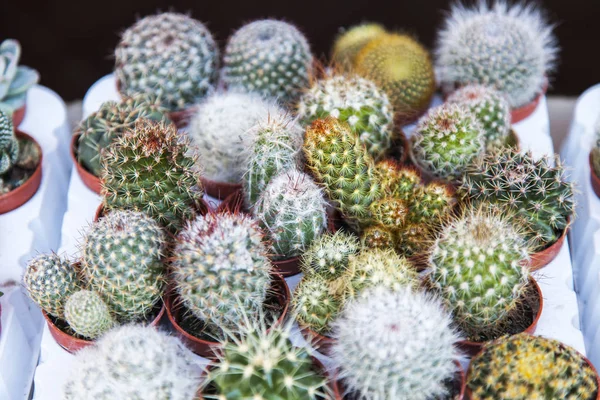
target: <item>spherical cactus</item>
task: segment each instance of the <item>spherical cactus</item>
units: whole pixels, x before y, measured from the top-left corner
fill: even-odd
[[[251,128],[260,122],[266,121],[270,118],[280,121],[284,119],[286,112],[274,103],[268,101],[255,94],[244,94],[228,92],[213,95],[200,105],[196,113],[190,122],[188,134],[202,164],[203,170],[203,175],[212,180],[231,183],[239,183],[247,167],[245,162],[254,141]]]
[[[407,286],[393,292],[380,286],[368,291],[364,296],[348,304],[339,318],[333,324],[333,337],[336,341],[332,348],[331,355],[334,366],[338,368],[339,376],[349,393],[354,393],[358,398],[371,400],[392,399],[407,399],[420,400],[443,398],[448,395],[445,382],[454,379],[456,368],[454,361],[459,357],[453,345],[457,340],[457,336],[452,329],[450,316],[444,312],[438,300],[424,293],[414,292]]]
[[[376,170],[377,176],[382,188],[382,192],[389,196],[407,201],[411,200],[415,189],[421,185],[421,177],[418,171],[412,167],[403,166],[391,159],[386,159],[376,163]]]
[[[68,260],[64,259],[57,255],[53,254],[40,254],[29,261],[27,268],[24,274],[23,281],[25,287],[30,298],[43,310],[54,317],[63,318],[64,306],[69,296],[78,290],[79,282],[77,272]]]
[[[498,399],[524,400],[529,399],[568,399],[591,400],[595,399],[598,391],[598,385],[595,371],[577,351],[555,340],[526,334],[519,334],[500,339],[489,345],[471,361],[467,384],[473,400]]]
[[[294,169],[282,173],[273,179],[266,188],[254,208],[253,212],[271,243],[270,249],[275,259],[284,259],[294,257],[302,254],[316,238],[323,234],[327,227],[327,203],[323,196],[322,191],[307,174]]]
[[[459,193],[476,203],[490,204],[492,208],[514,213],[528,229],[527,237],[534,242],[534,250],[538,251],[554,243],[567,228],[573,219],[575,205],[573,184],[567,179],[565,171],[558,156],[535,159],[531,153],[521,153],[511,149],[496,155],[489,155],[468,168],[459,188]]]
[[[428,222],[416,223],[407,223],[396,235],[396,248],[399,253],[407,257],[421,256],[427,253],[436,238],[437,232],[439,225],[432,224]]]
[[[141,212],[125,211],[112,211],[91,226],[84,240],[82,248],[82,270],[90,289],[98,293],[120,322],[138,321],[146,317],[160,300],[164,292],[166,268],[161,259],[165,250],[166,238],[160,226],[152,219]]]
[[[413,223],[439,224],[443,220],[448,217],[453,207],[457,202],[454,192],[448,185],[437,182],[432,182],[427,185],[415,188],[412,197],[409,202],[409,211],[407,216],[407,220]]]
[[[335,75],[318,81],[303,95],[298,104],[298,114],[303,125],[307,125],[316,119],[332,116],[343,122],[347,122],[351,129],[360,139],[374,159],[380,159],[390,147],[393,130],[393,112],[387,95],[372,82],[361,77],[350,75]]]
[[[15,135],[12,116],[12,112],[6,107],[0,107],[0,175],[6,173],[11,170],[14,165],[17,161],[19,156],[19,143]]]
[[[491,87],[487,87],[482,85],[472,84],[459,89],[449,96],[447,102],[466,106],[482,124],[484,131],[486,147],[489,150],[494,150],[508,145],[510,134],[511,120],[510,107],[504,95]]]
[[[165,115],[168,111],[145,96],[138,95],[132,98],[125,98],[120,102],[108,101],[103,103],[98,110],[82,121],[73,134],[79,135],[77,153],[77,159],[85,168],[96,176],[101,174],[101,152],[126,131],[133,129],[138,118],[142,118],[169,123],[169,118]]]
[[[429,256],[430,272],[428,276],[434,290],[442,296],[446,305],[452,312],[457,323],[470,340],[480,341],[492,339],[494,335],[501,333],[503,324],[510,315],[519,306],[528,281],[527,266],[529,248],[524,238],[512,221],[498,213],[478,208],[464,211],[462,215],[447,223],[432,247]]]
[[[370,41],[386,34],[385,28],[382,25],[374,23],[366,23],[351,27],[350,29],[342,31],[335,40],[332,52],[332,61],[339,67],[345,70],[351,70],[356,63],[357,56],[360,52]]]
[[[409,36],[394,34],[387,34],[378,37],[368,43],[358,54],[355,67],[358,74],[372,81],[387,93],[396,114],[401,117],[409,119],[418,115],[428,107],[435,90],[435,83],[434,72],[429,53],[419,43]]]
[[[125,96],[131,97],[137,94],[146,94],[158,99],[163,106],[170,111],[182,110],[198,102],[212,91],[218,75],[218,48],[210,32],[202,23],[186,15],[174,13],[163,13],[158,15],[145,17],[125,31],[115,51],[115,70],[119,91]]]
[[[249,154],[247,162],[247,170],[244,175],[244,192],[246,205],[250,208],[254,205],[269,183],[273,178],[283,172],[293,168],[300,168],[301,162],[301,151],[304,133],[302,127],[293,119],[288,116],[270,115],[267,119],[259,122],[251,128],[249,134],[252,140],[249,150]]]
[[[486,1],[480,1],[474,8],[467,8],[461,4],[453,7],[444,27],[438,34],[438,42],[436,52],[436,62],[442,86],[452,87],[476,83],[491,86],[506,94],[511,107],[516,108],[526,105],[542,92],[547,82],[546,75],[553,70],[558,50],[551,26],[547,24],[542,15],[534,6],[521,4],[509,5],[504,1],[497,1],[490,7]]]
[[[460,177],[468,165],[484,152],[484,131],[482,125],[466,107],[453,104],[444,104],[429,111],[419,122],[411,142],[412,158],[416,165],[436,178],[447,180],[452,180]]]
[[[190,351],[185,348],[178,338],[170,336],[151,327],[128,325],[111,330],[97,342],[96,346],[88,347],[77,353],[71,373],[64,387],[64,400],[97,400],[136,399],[157,400],[161,399],[178,400],[188,400],[195,399],[201,384],[201,370]]]
[[[317,274],[322,276],[328,280],[336,279],[343,275],[348,268],[349,258],[360,250],[360,245],[358,237],[340,230],[332,234],[327,233],[316,239],[303,255],[301,270],[307,275]]]
[[[70,327],[78,334],[88,339],[95,339],[111,328],[115,323],[112,317],[108,306],[96,292],[85,290],[80,290],[69,297],[65,305],[64,317]]]
[[[102,158],[102,193],[104,197],[103,204],[108,210],[117,209],[127,209],[145,212],[172,233],[180,229],[183,223],[195,216],[200,206],[203,193],[199,183],[199,172],[194,159],[187,154],[188,147],[178,134],[176,127],[172,124],[168,126],[141,119],[137,122],[134,130],[128,131],[109,146]]]
[[[396,231],[385,227],[380,225],[374,225],[366,228],[362,231],[360,236],[361,244],[363,248],[379,249],[383,249],[394,248],[396,239],[395,237]]]
[[[324,120],[316,120],[307,128],[304,146],[304,153],[306,157],[308,166],[318,182],[322,184],[329,198],[334,201],[346,218],[361,225],[368,225],[371,220],[370,204],[380,198],[380,186],[376,177],[373,159],[367,152],[357,135],[352,132],[346,123],[342,123],[331,117]]]
[[[265,97],[274,97],[284,102],[291,102],[296,100],[303,89],[307,87],[312,71],[312,64],[313,58],[308,42],[302,33],[294,26],[286,22],[266,19],[252,22],[244,26],[234,33],[227,43],[224,56],[223,80],[230,90],[257,93]]]
[[[333,292],[328,282],[320,275],[304,276],[296,288],[291,302],[295,312],[296,319],[302,327],[306,327],[320,334],[324,334],[328,332],[330,328],[330,324],[338,314],[342,307],[342,300],[337,294]]]
[[[190,223],[178,236],[172,262],[174,283],[176,292],[180,297],[184,305],[196,318],[213,327],[230,329],[236,329],[244,316],[257,317],[262,309],[271,281],[270,275],[271,266],[266,256],[267,251],[262,241],[262,235],[256,221],[246,215],[226,214],[207,214]]]
[[[405,201],[391,196],[387,196],[371,204],[371,211],[374,222],[393,231],[401,228],[405,222],[409,211]]]

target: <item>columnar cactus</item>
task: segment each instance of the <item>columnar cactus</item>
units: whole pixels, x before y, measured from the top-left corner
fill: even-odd
[[[103,204],[108,210],[117,209],[129,209],[146,213],[171,232],[176,232],[186,220],[193,218],[200,206],[203,193],[199,183],[199,172],[194,159],[187,154],[188,146],[178,135],[176,127],[172,124],[168,126],[142,119],[137,121],[134,130],[128,131],[110,145],[102,158],[102,193],[104,197]]]
[[[23,282],[29,296],[42,310],[55,317],[62,318],[65,305],[69,296],[78,291],[79,283],[76,269],[71,264],[68,260],[64,259],[57,255],[53,254],[40,254],[29,261],[28,265],[23,278]]]
[[[6,39],[0,45],[0,107],[6,108],[10,116],[17,109],[25,105],[27,92],[30,88],[38,82],[40,77],[38,72],[28,67],[18,65],[21,53],[21,47],[18,41],[11,39]]]
[[[72,294],[68,299],[65,305],[64,318],[72,329],[78,334],[89,339],[95,339],[114,326],[115,322],[106,303],[102,299],[96,292],[85,290],[81,290]]]
[[[534,242],[536,251],[544,248],[555,242],[569,225],[574,215],[575,202],[572,183],[567,179],[565,171],[558,156],[546,157],[536,160],[531,153],[520,153],[515,150],[508,150],[496,155],[488,155],[468,168],[459,188],[460,193],[476,203],[490,204],[492,208],[514,213],[528,229],[527,236]]]
[[[439,31],[436,53],[436,63],[442,85],[450,88],[475,83],[491,86],[506,94],[511,107],[516,108],[526,105],[541,93],[547,83],[547,76],[554,68],[558,50],[551,26],[545,20],[541,12],[531,5],[511,4],[502,0],[494,2],[491,6],[485,1],[479,1],[475,7],[468,8],[461,4],[454,5],[443,29]]]
[[[258,95],[228,92],[211,95],[205,102],[201,104],[190,122],[188,134],[202,164],[203,175],[212,180],[231,183],[237,183],[241,181],[246,169],[246,159],[254,141],[251,128],[260,122],[266,121],[270,118],[280,121],[284,119],[285,111],[272,102],[265,100]]]
[[[164,255],[166,238],[160,226],[152,219],[142,213],[122,210],[124,211],[112,211],[91,226],[84,240],[82,248],[82,270],[90,290],[97,292],[110,308],[120,323],[144,319],[160,300],[164,292],[166,268],[160,258]]]
[[[7,107],[0,107],[0,175],[9,172],[16,163],[19,156],[19,143],[15,135],[13,126],[12,115]]]
[[[172,262],[174,283],[176,292],[180,297],[185,307],[197,318],[209,326],[229,330],[237,329],[244,316],[257,317],[261,311],[271,282],[270,274],[271,266],[266,256],[267,251],[262,241],[262,235],[256,221],[246,215],[226,214],[209,214],[201,217],[190,223],[178,236]]]
[[[308,328],[320,334],[326,334],[330,328],[330,324],[338,314],[342,307],[342,300],[338,294],[332,291],[331,287],[327,281],[320,275],[304,276],[296,288],[291,302],[295,312],[296,319],[301,326]]]
[[[413,162],[428,173],[439,179],[450,180],[456,179],[462,175],[468,165],[484,152],[484,131],[482,125],[466,107],[453,104],[444,104],[433,109],[419,121],[411,142],[412,149],[411,153]]]
[[[295,169],[292,169],[282,173],[273,179],[266,188],[254,208],[253,212],[270,241],[270,249],[274,258],[279,259],[291,258],[302,254],[327,228],[327,203],[321,190],[308,175]]]
[[[64,387],[64,400],[72,400],[157,399],[188,400],[196,398],[201,382],[201,372],[190,351],[185,348],[179,339],[150,327],[127,325],[112,330],[103,336],[95,346],[88,347],[78,352],[70,375]]]
[[[341,32],[336,39],[334,45],[332,52],[332,61],[339,67],[345,70],[350,70],[354,67],[358,55],[364,46],[365,46],[372,40],[386,34],[385,28],[379,24],[373,23],[366,23],[351,27],[347,30]]]
[[[408,118],[416,116],[428,106],[435,90],[435,83],[434,72],[429,53],[422,45],[409,36],[396,34],[388,34],[377,37],[364,46],[357,56],[356,65],[356,73],[372,81],[386,92],[394,109],[395,113],[401,117]]]
[[[449,96],[447,102],[465,106],[470,110],[483,126],[486,146],[487,150],[495,150],[507,145],[509,138],[511,123],[510,107],[504,95],[491,87],[475,84],[471,84],[459,89]]]
[[[519,334],[500,339],[489,345],[471,361],[467,384],[473,400],[498,399],[524,400],[529,399],[567,399],[594,400],[599,389],[595,371],[577,351],[555,340],[526,334]]]
[[[458,357],[454,344],[458,338],[452,329],[450,316],[444,312],[438,300],[424,293],[414,292],[407,286],[393,292],[380,286],[369,291],[363,296],[348,304],[339,318],[333,324],[333,337],[336,341],[332,348],[333,363],[338,369],[340,378],[344,383],[348,392],[357,394],[357,398],[368,400],[395,399],[406,399],[421,400],[441,398],[448,394],[445,382],[453,379],[456,369],[454,362]]]
[[[464,211],[463,215],[447,223],[431,249],[429,257],[430,271],[428,277],[435,291],[441,295],[448,309],[452,311],[456,322],[469,339],[477,341],[488,340],[501,331],[504,322],[519,305],[522,300],[521,295],[525,292],[528,281],[527,266],[529,248],[523,236],[512,222],[501,214],[482,209],[471,209]]]
[[[307,275],[315,274],[320,275],[329,280],[338,278],[344,274],[348,267],[350,257],[358,252],[360,248],[358,237],[340,230],[334,233],[327,233],[316,239],[304,254],[301,267],[303,272]]]
[[[115,71],[119,90],[124,96],[131,97],[138,94],[146,94],[158,99],[163,107],[171,111],[182,110],[200,101],[212,91],[218,75],[218,47],[208,29],[200,22],[186,15],[175,13],[163,13],[152,16],[148,16],[140,20],[124,32],[115,52]]]
[[[360,139],[375,160],[381,158],[390,147],[393,130],[393,111],[386,94],[382,91],[371,81],[354,75],[334,75],[318,81],[301,97],[298,106],[298,114],[302,124],[307,125],[316,119],[332,116],[343,122],[347,122],[351,129]]]
[[[242,27],[232,35],[227,44],[224,55],[223,80],[230,90],[255,93],[265,97],[273,97],[285,102],[293,102],[298,98],[302,90],[308,86],[312,70],[313,57],[308,43],[305,37],[295,26],[282,21],[265,19],[252,22]]]
[[[167,110],[156,104],[146,96],[139,95],[132,98],[126,98],[119,102],[109,101],[103,103],[97,112],[93,113],[81,122],[74,132],[75,135],[79,135],[77,153],[77,159],[87,170],[97,176],[101,174],[101,162],[100,158],[101,152],[126,131],[134,128],[137,119],[141,118],[168,123]]]

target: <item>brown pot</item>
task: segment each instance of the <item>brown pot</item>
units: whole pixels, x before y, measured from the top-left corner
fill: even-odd
[[[18,127],[22,122],[24,119],[26,111],[26,104],[23,105],[23,106],[17,109],[13,112],[13,122],[14,128],[18,128]]]
[[[554,260],[562,248],[563,245],[568,232],[569,228],[567,227],[558,239],[558,240],[548,247],[531,255],[530,260],[528,265],[531,272],[536,271],[544,267]]]
[[[545,94],[547,89],[547,85],[545,85],[542,92],[533,100],[529,103],[521,107],[515,109],[511,109],[511,123],[514,124],[519,122],[525,119],[535,112],[542,98]]]
[[[323,376],[327,378],[327,384],[329,387],[330,394],[334,400],[343,400],[342,391],[339,382],[336,375],[332,376],[331,375],[326,368],[318,358],[312,357],[313,364],[315,368],[321,372]]]
[[[285,278],[293,276],[298,274],[301,272],[300,269],[301,257],[299,256],[294,257],[282,260],[271,260],[271,262],[275,268],[277,272],[281,274]]]
[[[178,111],[169,112],[168,115],[169,119],[180,129],[186,127],[189,123],[189,122],[196,111],[196,107],[191,107],[186,109]]]
[[[329,356],[332,348],[336,341],[332,338],[318,333],[307,327],[299,323],[300,330],[303,337],[306,341],[312,347],[319,352],[324,355]]]
[[[190,334],[181,327],[178,322],[182,314],[186,310],[179,303],[179,299],[173,295],[166,297],[166,310],[168,318],[177,335],[188,348],[196,354],[203,357],[214,359],[220,346],[219,342],[204,340],[196,337]],[[289,288],[281,275],[276,273],[272,275],[273,277],[273,283],[272,285],[277,293],[277,299],[279,303],[283,308],[281,315],[275,323],[274,326],[282,325],[287,316],[291,294]]]
[[[0,214],[4,214],[17,208],[24,204],[33,197],[38,190],[40,186],[42,178],[42,174],[43,156],[42,149],[38,142],[31,136],[17,129],[15,131],[16,137],[29,140],[35,143],[40,153],[40,159],[38,165],[32,175],[19,187],[5,194],[0,195]]]
[[[225,199],[236,192],[242,190],[242,184],[238,183],[233,184],[231,183],[213,181],[204,177],[201,177],[201,182],[203,186],[205,193],[214,198],[221,200]]]
[[[593,159],[592,152],[590,152],[589,155],[590,177],[593,190],[597,197],[600,197],[600,179],[596,174],[593,167]]]
[[[77,155],[78,140],[81,135],[77,134],[72,137],[70,148],[70,155],[73,162],[79,175],[86,187],[98,194],[101,194],[101,182],[99,178],[91,173],[81,165],[77,159],[76,153]]]
[[[543,307],[543,295],[541,289],[535,280],[531,276],[529,279],[530,283],[529,284],[533,286],[539,300],[539,307],[536,314],[533,316],[533,320],[531,323],[523,332],[532,334],[536,331],[537,324],[541,316]],[[469,356],[473,356],[480,352],[483,347],[491,341],[483,342],[478,342],[467,340],[462,340],[457,343],[458,348],[462,350],[462,352]]]

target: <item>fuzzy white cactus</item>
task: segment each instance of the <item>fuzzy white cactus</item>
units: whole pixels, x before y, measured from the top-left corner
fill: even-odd
[[[360,248],[360,244],[359,239],[355,236],[338,229],[334,234],[327,233],[316,239],[303,256],[301,270],[307,275],[316,274],[321,275],[327,279],[336,279],[343,275],[348,269],[350,257],[358,252]]]
[[[69,297],[66,303],[64,314],[65,319],[71,328],[78,334],[90,339],[95,339],[114,326],[115,322],[106,303],[102,299],[96,292],[85,290],[80,290]]]

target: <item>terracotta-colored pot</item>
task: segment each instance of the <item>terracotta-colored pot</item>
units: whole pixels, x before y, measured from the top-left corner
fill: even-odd
[[[99,219],[104,216],[104,204],[101,203],[97,208],[94,217],[93,222],[98,222]]]
[[[544,267],[554,260],[562,248],[563,245],[568,232],[569,228],[567,227],[558,239],[558,240],[548,247],[531,255],[530,260],[528,265],[530,272],[536,271]]]
[[[230,183],[213,181],[202,176],[201,180],[205,193],[214,198],[221,200],[225,199],[236,192],[242,190],[242,184],[238,183],[234,184]]]
[[[34,196],[40,186],[42,178],[42,172],[43,156],[42,149],[38,142],[31,136],[17,129],[15,132],[17,138],[26,139],[35,143],[38,148],[40,155],[40,159],[38,164],[32,175],[19,187],[5,194],[0,195],[0,214],[4,214],[17,208],[24,204]]]
[[[189,123],[189,122],[196,111],[196,107],[191,107],[186,109],[178,111],[170,112],[168,114],[169,119],[180,129],[186,127]]]
[[[242,212],[246,212],[244,201],[243,191],[241,189],[235,191],[222,200],[222,201],[218,206],[216,210],[217,213],[228,212],[233,213]]]
[[[71,142],[70,149],[70,155],[73,162],[80,177],[86,186],[95,193],[100,194],[101,192],[101,182],[99,178],[91,173],[80,164],[76,156],[80,134],[76,135],[73,135]]]
[[[201,339],[190,334],[179,325],[181,315],[185,310],[179,299],[172,294],[166,298],[166,309],[168,318],[176,333],[185,345],[196,354],[200,356],[213,359],[220,346],[218,342]],[[291,294],[289,288],[281,275],[274,273],[272,275],[273,279],[272,288],[276,295],[278,303],[283,307],[281,314],[275,323],[275,326],[282,325],[287,316]]]
[[[332,346],[337,342],[333,338],[320,334],[305,326],[299,323],[300,330],[303,337],[313,348],[319,352],[324,355],[329,356]]]
[[[519,122],[525,119],[535,112],[542,98],[545,94],[547,89],[547,83],[543,89],[541,93],[536,96],[536,98],[529,103],[521,107],[511,110],[511,123],[514,124]]]
[[[541,289],[535,280],[531,276],[529,279],[530,283],[528,284],[532,286],[539,300],[539,306],[537,312],[532,317],[534,318],[530,324],[523,332],[531,334],[534,333],[538,322],[541,316],[543,307],[543,295]],[[466,340],[462,340],[457,343],[457,345],[466,355],[473,356],[479,352],[490,341],[484,342],[478,342]]]
[[[26,111],[26,104],[23,105],[23,106],[17,109],[13,112],[13,124],[16,129],[21,124],[24,119]]]
[[[324,375],[327,379],[327,385],[329,386],[330,394],[334,400],[343,400],[343,393],[336,375],[332,376],[326,368],[318,358],[312,357],[313,364],[316,369]]]
[[[592,188],[597,197],[600,197],[600,179],[596,174],[593,167],[593,159],[592,152],[590,152],[589,155],[590,176]]]
[[[282,260],[271,260],[271,262],[275,268],[277,272],[281,274],[284,278],[290,277],[296,275],[300,273],[300,269],[301,257],[299,256],[294,257]]]

